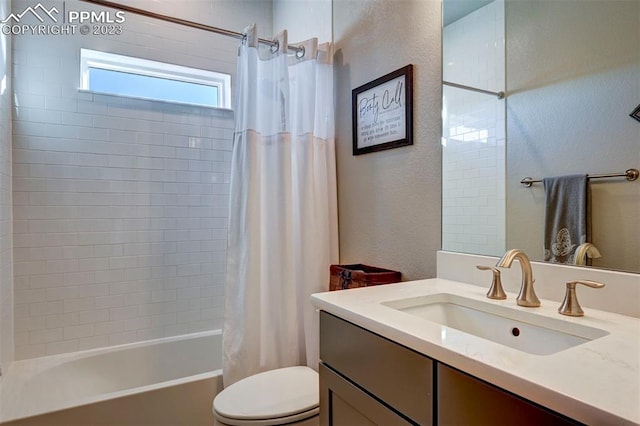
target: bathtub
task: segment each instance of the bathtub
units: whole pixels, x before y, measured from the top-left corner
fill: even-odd
[[[51,425],[124,425],[202,425],[213,424],[211,405],[212,399],[222,388],[221,361],[221,332],[218,330],[105,348],[13,362],[0,383],[0,422],[4,426]]]

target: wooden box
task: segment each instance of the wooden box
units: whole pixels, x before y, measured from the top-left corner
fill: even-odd
[[[401,272],[380,268],[362,264],[354,264],[350,265],[330,265],[330,291],[385,284],[401,282]]]

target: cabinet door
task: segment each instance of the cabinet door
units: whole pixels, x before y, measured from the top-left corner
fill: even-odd
[[[433,364],[430,359],[414,351],[346,321],[325,312],[320,313],[320,360],[342,376],[347,378],[357,386],[403,415],[416,424],[427,426],[432,424],[433,416]]]
[[[574,425],[579,424],[500,389],[442,364],[438,363],[437,370],[437,409],[438,425],[490,426],[501,425],[536,426],[543,425],[547,426]]]
[[[412,425],[409,422],[332,370],[321,362],[319,366],[320,390],[320,426],[367,426]]]

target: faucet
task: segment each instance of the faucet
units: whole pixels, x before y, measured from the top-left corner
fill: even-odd
[[[601,257],[601,255],[597,248],[590,242],[586,242],[579,245],[576,250],[574,256],[574,265],[586,265],[587,261],[586,257],[593,258],[597,258]]]
[[[493,278],[490,289],[487,293],[487,298],[501,300],[508,298],[502,287],[501,281],[500,270],[493,267],[489,267],[481,265],[476,265],[476,268],[480,270],[491,270],[493,274]]]
[[[564,301],[558,310],[559,313],[563,315],[574,316],[584,316],[584,311],[582,310],[577,298],[576,291],[576,284],[582,284],[594,288],[601,288],[605,286],[604,284],[596,281],[588,280],[578,280],[566,283],[566,292]]]
[[[516,259],[518,259],[521,267],[522,275],[522,281],[521,288],[516,300],[519,306],[530,307],[536,307],[540,306],[540,301],[537,297],[534,291],[533,284],[534,283],[533,274],[529,258],[521,249],[511,249],[506,252],[501,259],[497,262],[496,266],[510,268],[512,263]]]

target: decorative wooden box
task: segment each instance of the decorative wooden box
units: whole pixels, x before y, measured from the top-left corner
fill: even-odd
[[[353,264],[351,265],[330,265],[330,289],[331,291],[393,283],[401,282],[401,272],[380,268],[362,264]]]

